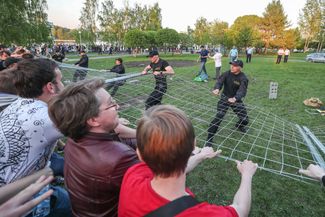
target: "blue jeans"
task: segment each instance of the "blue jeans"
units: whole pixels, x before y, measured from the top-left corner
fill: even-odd
[[[45,217],[70,217],[72,216],[70,200],[68,193],[64,188],[56,186],[51,186],[50,184],[50,188],[53,189],[53,193],[50,197],[50,202],[51,206],[50,210],[50,214]],[[33,213],[31,212],[25,217],[33,217]]]
[[[202,71],[206,74],[207,74],[205,66],[206,62],[201,62],[201,65],[200,70],[198,75],[201,75]]]
[[[56,217],[61,216],[68,217],[72,216],[70,200],[68,193],[64,188],[56,186],[50,186],[53,191],[54,191],[52,195],[51,196],[51,207],[50,214],[46,217]]]
[[[54,152],[53,152],[50,159],[51,163],[50,168],[53,170],[54,176],[62,176],[63,178],[64,174],[63,176],[64,170],[63,172],[64,168],[64,158],[60,155]]]

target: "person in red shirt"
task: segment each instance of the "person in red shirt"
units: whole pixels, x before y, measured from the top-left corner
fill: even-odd
[[[124,177],[121,188],[119,201],[118,216],[123,217],[128,217],[145,216],[173,201],[187,195],[194,196],[192,192],[185,186],[186,180],[186,174],[204,159],[213,157],[219,154],[221,151],[214,152],[211,147],[205,147],[197,154],[191,157],[195,144],[195,137],[193,125],[184,112],[173,106],[167,105],[160,105],[148,109],[138,123],[137,132],[137,154],[142,162],[129,168]],[[250,161],[245,160],[244,162],[237,162],[237,168],[241,174],[241,184],[234,198],[233,203],[229,206],[219,206],[205,202],[199,203],[177,214],[178,217],[191,216],[202,216],[207,217],[212,216],[238,217],[248,216],[251,204],[251,188],[252,178],[257,169],[257,165]]]

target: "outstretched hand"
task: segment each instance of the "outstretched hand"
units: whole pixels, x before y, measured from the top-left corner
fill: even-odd
[[[215,157],[221,154],[222,150],[220,150],[214,151],[212,147],[205,147],[203,148],[202,148],[200,152],[198,154],[202,156],[203,159],[206,159]]]
[[[237,161],[236,162],[238,171],[243,175],[241,176],[247,176],[252,177],[255,173],[257,169],[258,165],[257,163],[253,163],[252,161],[248,160],[244,160],[243,162]]]
[[[41,176],[37,181],[29,186],[12,198],[2,205],[0,207],[0,212],[2,217],[17,217],[27,215],[30,210],[36,206],[41,202],[53,194],[53,190],[50,190],[41,195],[34,199],[32,199],[33,195],[34,195],[39,192],[42,188],[49,184],[53,179],[53,175],[46,178],[45,176]]]
[[[307,169],[306,170],[302,169],[299,169],[299,173],[318,180],[320,181],[321,180],[324,175],[325,177],[325,169],[324,169],[317,165],[311,164],[307,167]]]

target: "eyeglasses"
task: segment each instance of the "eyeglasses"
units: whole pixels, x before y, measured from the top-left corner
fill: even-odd
[[[110,104],[103,109],[99,111],[101,112],[102,111],[108,110],[115,107],[116,111],[118,106],[118,105],[116,101],[113,99],[112,99]]]

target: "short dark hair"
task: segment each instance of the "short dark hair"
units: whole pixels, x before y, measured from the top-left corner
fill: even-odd
[[[52,82],[54,83],[57,75],[56,76],[55,69],[59,67],[54,61],[47,59],[40,58],[38,59],[25,59],[19,62],[15,71],[16,77],[15,82],[15,86],[17,90],[18,95],[22,97],[29,98],[34,98],[38,97],[43,94],[43,88],[47,83]]]
[[[49,103],[49,116],[56,126],[64,135],[76,140],[81,138],[88,133],[89,129],[87,122],[88,119],[98,116],[99,112],[100,103],[98,99],[95,94],[97,90],[105,86],[104,81],[99,79],[92,79],[90,80],[86,80],[66,86],[64,90],[59,94],[51,99]]]
[[[12,94],[16,95],[17,93],[17,91],[15,87],[14,82],[15,76],[14,69],[6,69],[0,72],[0,92],[9,93],[7,94]]]
[[[155,176],[170,177],[175,175],[178,176],[185,172],[188,160],[193,150],[195,141],[195,135],[193,126],[190,120],[182,110],[170,105],[160,105],[152,107],[146,111],[138,123],[136,135],[137,139],[137,146],[143,160],[153,172]]]
[[[115,60],[119,61],[122,65],[123,61],[122,58],[116,58]]]

